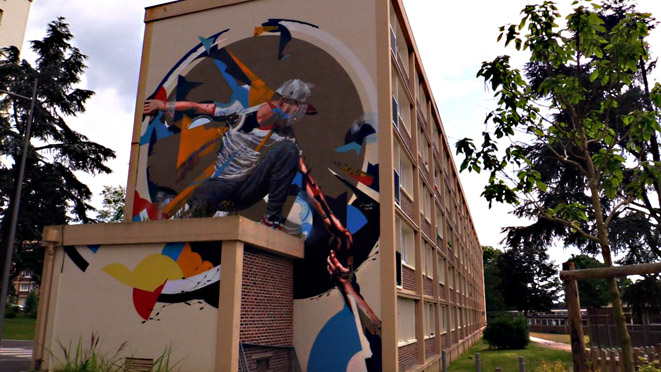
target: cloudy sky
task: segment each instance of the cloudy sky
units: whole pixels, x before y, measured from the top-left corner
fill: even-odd
[[[86,113],[70,120],[71,125],[91,139],[115,150],[118,157],[108,165],[115,171],[112,175],[81,176],[97,196],[105,185],[126,185],[132,127],[143,33],[144,7],[165,2],[158,0],[41,0],[33,1],[23,51],[23,58],[32,59],[27,41],[43,38],[46,24],[60,15],[66,18],[76,39],[75,43],[89,58],[84,87],[95,91],[96,95],[88,102]],[[447,135],[452,144],[462,137],[479,137],[486,113],[494,107],[491,92],[485,91],[483,82],[474,77],[482,62],[505,53],[513,53],[513,49],[505,50],[496,41],[499,26],[518,21],[520,9],[532,1],[518,0],[497,1],[489,0],[457,1],[420,0],[403,0]],[[500,229],[504,226],[522,224],[508,214],[509,206],[495,205],[491,210],[480,197],[483,176],[463,173],[461,178],[481,244],[498,246],[501,239]],[[661,0],[638,0],[639,9],[661,17]],[[656,30],[651,39],[654,54],[660,56],[661,30]],[[551,255],[558,263],[567,258],[570,252],[555,248]],[[518,65],[523,65],[526,56],[520,55],[512,61]],[[561,10],[568,9],[571,0],[560,0]],[[100,204],[98,195],[94,202]],[[654,81],[660,81],[658,73]]]

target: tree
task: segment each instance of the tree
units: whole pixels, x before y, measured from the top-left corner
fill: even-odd
[[[582,280],[577,282],[579,291],[580,302],[581,306],[599,308],[608,305],[609,301],[609,297],[606,280],[602,279],[594,279],[590,280]],[[597,268],[605,266],[601,262],[587,255],[572,255],[569,261],[575,262],[575,268],[579,269]]]
[[[533,249],[529,247],[515,247],[507,250],[499,256],[496,265],[501,276],[498,287],[507,309],[515,309],[525,313],[543,311],[550,311],[554,302],[559,297],[560,285],[557,275],[557,271],[551,263],[545,250]]]
[[[485,122],[495,126],[484,131],[481,147],[476,148],[471,138],[457,142],[457,151],[466,155],[460,169],[474,171],[487,170],[490,176],[482,195],[490,202],[505,202],[519,205],[518,213],[533,216],[538,223],[547,225],[545,239],[552,239],[555,233],[567,237],[576,244],[599,252],[606,266],[613,266],[612,249],[617,248],[611,239],[614,225],[635,213],[629,208],[635,205],[649,215],[658,214],[647,198],[651,188],[661,199],[661,171],[657,137],[659,129],[657,109],[661,102],[661,88],[658,84],[650,91],[646,78],[649,57],[645,40],[649,31],[650,15],[639,13],[615,0],[605,7],[595,4],[590,7],[578,3],[562,28],[557,25],[560,15],[552,1],[524,7],[521,22],[501,27],[499,39],[529,52],[528,81],[511,65],[509,56],[500,56],[490,62],[484,62],[478,74],[495,93],[498,107],[487,115]],[[631,346],[616,280],[606,280],[623,354],[624,371],[633,372]],[[632,110],[621,110],[622,106],[642,96]],[[565,193],[570,182],[579,193]],[[541,159],[546,167],[540,167]]]
[[[483,246],[483,266],[485,290],[485,295],[486,311],[501,311],[506,309],[504,300],[502,294],[499,289],[501,281],[501,274],[497,265],[498,260],[502,253],[501,251],[490,246]]]
[[[69,222],[93,222],[87,213],[93,209],[89,203],[91,195],[90,189],[76,178],[75,172],[84,172],[94,174],[112,172],[103,162],[115,157],[113,150],[91,141],[67,125],[66,118],[84,112],[87,100],[93,95],[92,91],[76,87],[84,73],[86,56],[71,44],[73,37],[63,17],[49,23],[44,40],[31,41],[31,46],[37,57],[35,65],[19,58],[19,51],[14,46],[0,50],[0,89],[25,96],[30,96],[34,79],[38,77],[38,89],[34,110],[31,142],[29,146],[18,225],[16,234],[17,260],[14,267],[14,273],[23,270],[21,258],[22,252],[39,251],[39,242],[43,226],[65,224]],[[24,131],[31,102],[7,95],[0,95],[0,215],[1,220],[0,242],[5,245],[12,206],[16,172],[24,136]],[[41,265],[38,269],[29,271],[36,273],[41,272]]]
[[[124,215],[125,199],[126,191],[124,187],[120,185],[116,186],[109,186],[105,185],[103,189],[102,194],[103,198],[102,202],[102,206],[98,214],[97,221],[106,223],[117,222],[122,222]]]
[[[661,312],[661,304],[659,300],[661,297],[661,281],[655,276],[649,276],[630,285],[624,290],[622,295],[623,301],[631,307],[632,315],[643,323],[649,323],[645,315],[652,313],[657,313]]]

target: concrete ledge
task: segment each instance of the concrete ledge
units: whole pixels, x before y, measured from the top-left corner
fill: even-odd
[[[239,216],[230,216],[219,218],[200,218],[122,223],[52,226],[44,227],[43,244],[53,243],[57,246],[86,245],[110,245],[143,244],[173,242],[223,241],[229,240],[240,241],[278,255],[294,258],[304,258],[304,243],[301,238],[279,231],[271,229],[247,218]]]
[[[154,21],[202,11],[231,5],[256,0],[189,0],[185,1],[175,1],[168,3],[154,6],[146,8],[144,23],[145,23]]]

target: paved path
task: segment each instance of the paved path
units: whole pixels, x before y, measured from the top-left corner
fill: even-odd
[[[531,336],[530,335],[530,340],[539,344],[545,347],[556,349],[560,350],[571,351],[571,345],[563,343],[556,342]]]
[[[5,372],[14,372],[29,371],[32,355],[33,345],[33,341],[7,340],[2,340],[2,346],[0,346],[0,371]]]

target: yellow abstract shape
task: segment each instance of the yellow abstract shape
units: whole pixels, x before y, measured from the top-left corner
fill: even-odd
[[[191,120],[188,116],[184,116],[182,121],[177,162],[177,177],[176,181],[179,182],[185,178],[186,174],[197,166],[201,159],[215,151],[218,139],[221,138],[228,129],[227,127],[213,127],[209,128],[203,125],[190,129]]]
[[[182,270],[176,262],[169,257],[161,254],[154,254],[145,258],[139,263],[135,267],[132,272],[122,264],[116,263],[105,266],[103,270],[118,281],[128,286],[146,291],[152,292],[167,280],[175,280],[183,278]]]
[[[276,92],[271,88],[235,56],[227,49],[228,53],[245,75],[249,79],[251,83],[249,94],[249,106],[255,106],[270,100]]]
[[[191,250],[190,244],[186,243],[177,260],[177,263],[181,269],[184,277],[189,277],[209,270],[214,267],[212,263],[208,261],[203,261],[199,254]]]

